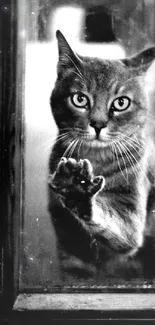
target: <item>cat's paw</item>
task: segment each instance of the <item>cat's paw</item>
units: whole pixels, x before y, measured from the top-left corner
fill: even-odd
[[[104,186],[104,180],[103,176],[100,176],[94,177],[93,173],[92,166],[89,160],[85,159],[77,162],[76,160],[71,158],[67,159],[68,158],[63,157],[60,161],[54,174],[49,177],[49,185],[52,189],[58,193],[63,194],[71,192],[75,194],[75,193],[83,195],[93,196],[94,195],[101,190]]]

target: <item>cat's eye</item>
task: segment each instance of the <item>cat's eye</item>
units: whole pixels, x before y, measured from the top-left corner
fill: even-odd
[[[75,93],[70,96],[71,102],[75,107],[80,108],[87,108],[89,104],[89,100],[87,96],[84,94],[80,92],[76,93]]]
[[[122,96],[117,98],[113,101],[113,102],[111,106],[112,110],[115,111],[123,111],[127,109],[130,105],[130,99],[126,96]]]

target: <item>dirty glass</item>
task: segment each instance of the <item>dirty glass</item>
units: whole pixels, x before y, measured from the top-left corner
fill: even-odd
[[[57,237],[48,208],[48,190],[49,158],[58,130],[51,112],[50,98],[56,77],[56,66],[58,59],[58,53],[56,37],[56,30],[60,30],[74,51],[85,56],[98,56],[105,59],[123,59],[136,53],[153,44],[155,40],[155,5],[154,0],[133,0],[129,1],[121,0],[105,0],[73,1],[61,0],[57,1],[51,0],[34,0],[25,2],[25,27],[20,32],[20,36],[25,42],[25,89],[23,105],[24,115],[24,139],[25,144],[24,153],[24,189],[20,257],[20,291],[30,290],[37,292],[49,292],[55,289],[65,286],[66,288],[90,286],[99,286],[106,289],[119,287],[135,287],[148,286],[147,280],[140,274],[135,277],[133,268],[133,274],[124,278],[123,270],[115,276],[113,275],[107,279],[104,274],[99,280],[94,276],[88,278],[82,275],[77,276],[72,269],[69,273],[61,273],[59,267],[59,254],[57,244]],[[19,13],[24,9],[19,6]],[[153,275],[151,279],[153,285]]]

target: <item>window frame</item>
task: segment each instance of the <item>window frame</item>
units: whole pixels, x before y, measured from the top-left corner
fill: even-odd
[[[2,316],[3,320],[5,319],[21,321],[38,320],[52,319],[64,321],[64,319],[77,320],[103,320],[107,321],[128,320],[151,320],[155,318],[155,291],[145,288],[140,292],[130,289],[118,290],[105,293],[101,288],[89,289],[73,290],[47,294],[27,292],[19,293],[19,283],[20,233],[22,209],[23,168],[24,150],[24,120],[22,108],[24,100],[24,70],[18,67],[24,67],[24,40],[19,42],[19,35],[18,31],[23,29],[27,23],[18,15],[19,6],[23,7],[23,17],[26,3],[26,0],[5,0],[1,6],[1,30],[4,35],[1,35],[2,55],[2,98],[0,115],[1,135],[1,208],[2,213],[1,226],[3,233],[1,245],[2,259],[1,263],[2,267],[2,283],[0,297],[0,303],[3,311]]]

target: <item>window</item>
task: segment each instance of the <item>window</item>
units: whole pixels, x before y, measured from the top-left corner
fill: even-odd
[[[62,310],[70,311],[69,317],[76,315],[76,311],[81,310],[78,317],[87,317],[87,311],[91,312],[90,317],[109,318],[112,312],[113,318],[128,318],[132,309],[133,317],[153,317],[154,281],[153,274],[145,279],[140,273],[137,277],[122,273],[114,274],[110,277],[101,276],[98,281],[96,277],[75,276],[73,267],[70,272],[61,274],[59,266],[59,253],[57,233],[51,221],[51,216],[48,209],[49,200],[47,183],[49,170],[49,157],[58,131],[51,113],[50,98],[56,77],[56,65],[58,58],[57,44],[55,34],[57,29],[61,30],[72,48],[81,55],[104,58],[114,60],[119,58],[123,59],[140,51],[154,42],[155,22],[154,17],[155,5],[153,0],[148,1],[140,0],[127,2],[123,0],[117,1],[68,1],[36,0],[31,2],[15,1],[3,1],[1,8],[1,23],[3,32],[0,52],[0,56],[2,51],[1,67],[2,71],[1,113],[0,119],[1,127],[1,180],[2,226],[3,232],[0,258],[1,264],[1,289],[5,307],[13,308],[14,312],[46,310],[53,313],[54,317],[59,317]],[[90,266],[87,262],[87,271]]]

